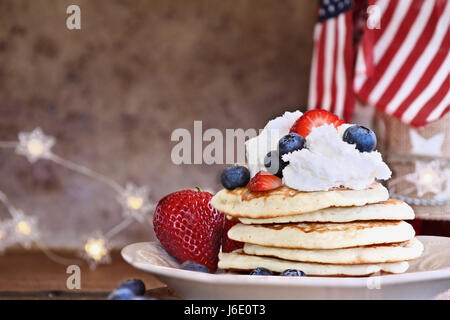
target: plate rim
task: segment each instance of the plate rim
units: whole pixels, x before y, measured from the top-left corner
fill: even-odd
[[[359,277],[301,277],[297,278],[293,277],[256,276],[241,274],[218,273],[210,274],[178,269],[171,267],[160,266],[149,263],[142,263],[134,261],[126,252],[136,247],[151,243],[151,241],[146,242],[139,242],[127,245],[121,251],[122,258],[128,263],[134,267],[143,271],[148,272],[157,276],[163,276],[187,281],[196,282],[233,285],[233,284],[258,286],[263,285],[303,286],[308,287],[325,287],[342,288],[367,287],[368,280],[378,278],[383,286],[394,285],[416,282],[429,281],[450,278],[450,267],[435,270],[414,272],[398,274],[379,275],[375,275]],[[429,236],[420,236],[418,237],[443,238],[450,239],[449,237]]]

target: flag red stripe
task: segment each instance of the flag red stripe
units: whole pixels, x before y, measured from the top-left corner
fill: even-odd
[[[326,23],[322,23],[321,31],[317,43],[318,48],[317,53],[317,57],[316,80],[316,106],[309,106],[313,108],[318,108],[322,103],[323,94],[324,88],[323,89],[324,77],[324,71],[325,49],[326,27]]]
[[[380,22],[380,29],[372,29],[371,31],[373,32],[374,40],[375,43],[379,40],[383,33],[383,29],[384,31],[388,26],[391,21],[393,14],[394,13],[397,6],[396,1],[394,1],[390,0],[388,6],[382,16]]]
[[[346,122],[350,122],[353,115],[354,109],[354,95],[353,91],[352,80],[354,75],[353,73],[354,61],[356,54],[354,50],[353,43],[353,33],[352,35],[353,18],[351,14],[347,13],[345,17],[346,27],[346,35],[344,48],[344,66],[346,74],[346,90],[344,106],[344,113],[343,117]]]
[[[338,48],[339,36],[338,32],[343,30],[339,30],[338,23],[337,19],[335,19],[334,38],[334,42],[332,48],[328,48],[328,50],[333,50],[333,69],[331,81],[331,99],[330,112],[335,113],[336,113],[336,103],[337,85],[337,81],[342,81],[342,79],[338,79],[337,75],[338,55]]]
[[[448,81],[444,81],[436,93],[421,109],[410,123],[414,126],[419,127],[423,126],[427,124],[427,119],[429,115],[434,109],[444,98],[450,89],[450,80]],[[441,116],[445,114],[444,112]]]

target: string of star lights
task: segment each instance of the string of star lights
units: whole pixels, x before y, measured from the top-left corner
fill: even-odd
[[[124,187],[112,179],[88,168],[61,157],[52,152],[56,139],[45,134],[40,127],[30,132],[19,132],[17,141],[0,141],[0,148],[9,148],[14,149],[16,154],[23,156],[32,164],[40,160],[47,160],[73,171],[105,184],[116,193],[116,199],[122,210],[123,221],[104,233],[98,230],[84,237],[83,243],[77,255],[86,260],[92,269],[99,264],[110,263],[111,259],[110,254],[110,240],[125,229],[135,221],[143,222],[147,216],[154,208],[155,204],[149,200],[150,186],[137,186],[131,182],[127,182]],[[30,248],[33,242],[38,243],[43,250],[49,252],[41,242],[37,242],[40,233],[37,224],[37,217],[28,216],[11,205],[5,194],[0,192],[0,201],[6,206],[12,217],[11,221],[0,221],[0,252],[10,246],[19,243],[25,248]]]
[[[450,204],[450,162],[443,159],[426,160],[422,157],[419,159],[413,159],[416,157],[409,157],[409,159],[402,159],[398,158],[390,160],[390,163],[409,164],[414,163],[414,170],[410,173],[395,178],[388,182],[388,187],[392,197],[397,198],[411,204],[421,206],[438,206]],[[406,182],[409,187],[399,190],[398,185],[405,185]]]
[[[445,134],[441,132],[429,138],[425,138],[419,134],[416,130],[411,129],[409,132],[409,138],[411,146],[411,155],[406,156],[393,154],[389,155],[389,163],[403,165],[414,165],[414,171],[392,179],[387,183],[392,197],[400,199],[410,204],[421,206],[440,206],[450,204],[450,159],[443,156],[443,150]],[[397,187],[402,185],[402,188]]]

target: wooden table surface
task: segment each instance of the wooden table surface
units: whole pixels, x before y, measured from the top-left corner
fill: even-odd
[[[98,266],[95,270],[91,270],[83,260],[73,261],[80,267],[81,279],[81,289],[68,289],[66,283],[71,274],[66,273],[67,266],[53,261],[46,256],[43,252],[19,250],[19,251],[6,252],[0,256],[0,299],[106,299],[109,293],[116,288],[121,281],[135,278],[143,280],[147,288],[147,294],[160,299],[177,299],[176,294],[164,284],[149,274],[131,267],[121,257],[119,251],[111,252],[112,263]],[[58,252],[58,255],[73,259],[75,253]]]

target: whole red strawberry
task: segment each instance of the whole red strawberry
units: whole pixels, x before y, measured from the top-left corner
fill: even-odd
[[[234,251],[234,250],[242,248],[245,244],[242,242],[229,239],[227,235],[228,232],[231,228],[233,226],[239,222],[240,221],[236,219],[231,220],[225,218],[222,242],[222,252],[226,253]]]
[[[224,215],[211,206],[210,201],[213,196],[211,193],[191,190],[182,190],[170,194],[166,196],[159,201],[154,214],[153,221],[154,229],[156,236],[164,248],[181,263],[190,260],[205,266],[212,272],[216,271],[223,230],[224,219]]]

